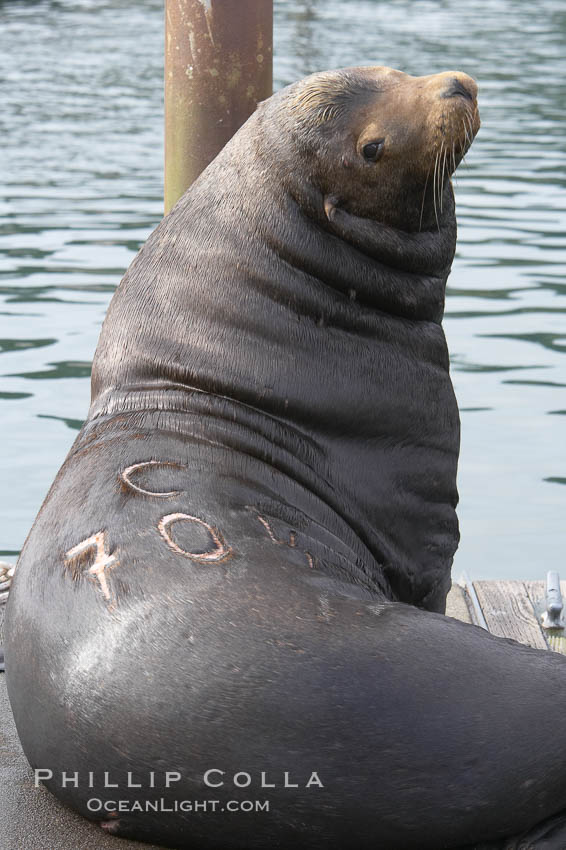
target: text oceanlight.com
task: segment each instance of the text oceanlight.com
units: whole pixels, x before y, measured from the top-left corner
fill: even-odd
[[[270,810],[269,800],[231,800],[222,802],[218,800],[176,800],[172,801],[161,799],[139,801],[121,800],[103,800],[96,798],[92,798],[87,801],[88,810],[93,813],[102,812],[108,814],[116,813],[151,812],[164,813],[168,812],[203,813],[230,812],[228,813],[266,812]]]

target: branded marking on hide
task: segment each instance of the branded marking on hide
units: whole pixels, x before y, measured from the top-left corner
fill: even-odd
[[[111,554],[106,550],[105,531],[100,531],[73,547],[66,553],[65,558],[67,564],[75,560],[81,559],[94,549],[96,553],[95,558],[93,563],[85,572],[98,581],[101,590],[106,599],[111,600],[111,594],[108,585],[106,574],[106,569],[113,569],[119,563],[115,555]]]
[[[292,548],[296,548],[306,557],[309,568],[313,569],[315,565],[313,556],[308,552],[297,546],[296,539],[296,531],[290,530],[289,534],[289,541],[276,537],[267,519],[256,512],[256,517],[266,530],[271,541],[278,545],[283,545]],[[254,510],[251,507],[249,509]]]
[[[277,538],[273,532],[269,523],[265,518],[258,514],[257,518],[261,524],[265,527],[271,540],[275,543],[279,545],[285,545],[289,546],[293,548],[296,546],[296,536],[294,531],[290,531],[289,541],[287,541]]]
[[[120,473],[120,479],[126,486],[141,494],[159,498],[167,498],[179,495],[182,491],[176,490],[161,492],[151,491],[141,487],[130,480],[130,475],[134,472],[145,467],[165,466],[177,469],[182,469],[186,467],[179,463],[153,460],[133,464],[129,466]]]
[[[175,552],[199,563],[216,563],[228,558],[232,553],[231,547],[226,544],[221,533],[215,528],[208,523],[198,517],[182,513],[173,513],[162,517],[158,524],[158,528],[159,532],[166,542],[169,547]],[[208,552],[202,553],[192,553],[184,550],[174,542],[170,535],[169,531],[172,524],[182,521],[189,521],[198,524],[206,529],[210,535],[215,545],[214,549]]]

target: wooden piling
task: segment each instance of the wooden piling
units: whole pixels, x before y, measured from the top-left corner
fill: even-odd
[[[273,0],[166,0],[165,53],[165,213],[169,211],[184,192],[252,113],[258,102],[270,96],[272,91]]]

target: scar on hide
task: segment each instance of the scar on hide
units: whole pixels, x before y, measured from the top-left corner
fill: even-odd
[[[275,543],[279,545],[287,545],[294,548],[296,545],[296,536],[294,531],[290,531],[289,537],[289,541],[282,540],[276,537],[271,528],[269,522],[265,518],[258,514],[257,518],[260,522],[266,529],[271,540]]]
[[[298,548],[306,557],[309,568],[314,568],[314,560],[312,556],[309,552],[303,550],[296,546],[296,533],[292,529],[289,533],[289,539],[288,541],[280,539],[276,537],[268,521],[259,514],[256,514],[257,518],[267,531],[268,535],[272,542],[278,545],[285,545],[294,548]]]
[[[126,486],[141,494],[159,498],[165,498],[180,495],[181,491],[176,490],[163,492],[158,492],[147,490],[132,482],[129,476],[137,470],[145,467],[160,466],[166,466],[178,469],[185,468],[179,463],[154,460],[144,462],[140,462],[129,466],[120,473],[119,478]]]
[[[233,551],[230,546],[226,544],[220,532],[200,518],[190,515],[182,513],[173,513],[165,516],[158,522],[158,530],[170,548],[175,552],[200,563],[215,563],[226,559],[232,555]],[[174,542],[169,533],[170,526],[174,523],[180,521],[190,521],[198,524],[205,528],[211,536],[216,548],[206,553],[192,553],[184,550]]]
[[[111,600],[111,594],[109,589],[105,570],[114,568],[119,563],[115,555],[108,553],[105,548],[105,531],[100,531],[72,548],[66,553],[65,562],[73,571],[73,579],[78,577],[78,569],[85,557],[92,549],[96,550],[95,561],[85,572],[97,580],[106,599]]]

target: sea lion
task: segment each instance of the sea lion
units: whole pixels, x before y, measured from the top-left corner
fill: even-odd
[[[451,176],[479,128],[475,82],[458,71],[416,78],[391,69],[371,67],[317,74],[276,94],[259,108],[153,233],[125,275],[111,303],[94,359],[90,414],[45,501],[21,555],[6,613],[8,691],[25,754],[51,792],[112,833],[171,846],[223,850],[272,847],[430,850],[501,841],[565,810],[565,659],[518,646],[442,615],[458,533],[455,509],[459,424],[441,321],[456,232]],[[558,817],[537,831],[564,837],[566,818]]]

